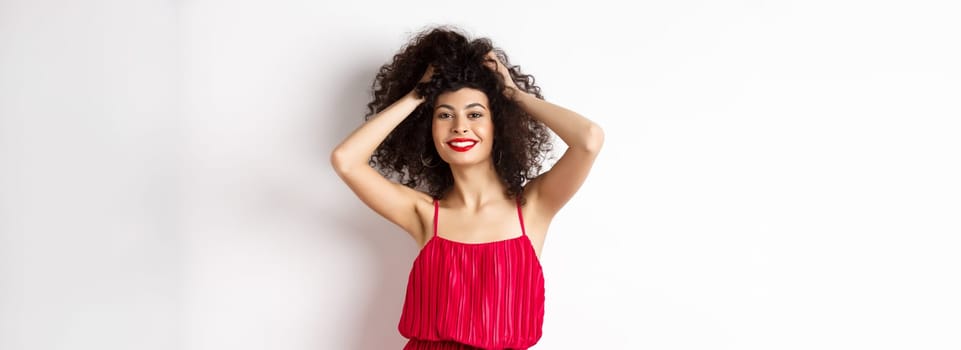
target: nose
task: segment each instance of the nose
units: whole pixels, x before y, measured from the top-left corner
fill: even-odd
[[[451,131],[456,134],[460,133],[461,134],[466,134],[469,130],[467,126],[465,121],[461,120],[460,118],[456,118],[455,122],[453,123]]]

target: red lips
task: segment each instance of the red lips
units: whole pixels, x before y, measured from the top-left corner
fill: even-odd
[[[472,139],[464,138],[456,138],[446,142],[449,147],[455,151],[460,152],[464,152],[468,151],[476,145],[477,141]]]

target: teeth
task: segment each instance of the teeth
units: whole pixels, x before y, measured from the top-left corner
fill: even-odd
[[[465,141],[461,142],[450,142],[449,144],[455,147],[466,147],[475,144],[475,142],[468,141]]]

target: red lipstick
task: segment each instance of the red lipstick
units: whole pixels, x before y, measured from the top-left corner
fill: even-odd
[[[467,152],[476,145],[477,141],[472,139],[464,138],[456,138],[446,142],[449,147],[455,151],[460,152]]]

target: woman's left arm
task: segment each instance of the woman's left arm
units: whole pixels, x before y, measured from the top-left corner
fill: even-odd
[[[528,183],[525,190],[526,196],[535,200],[540,213],[552,218],[573,196],[584,182],[604,142],[604,133],[600,126],[576,112],[536,97],[517,88],[513,81],[507,68],[492,53],[488,56],[497,62],[497,70],[503,77],[509,89],[508,95],[514,99],[523,109],[535,119],[543,123],[559,137],[569,147],[549,171],[543,173]]]
[[[525,111],[537,120],[543,123],[561,138],[568,148],[552,168],[530,181],[525,190],[531,198],[535,198],[542,213],[551,218],[569,201],[584,182],[603,144],[604,134],[600,126],[575,112],[518,90],[515,97]]]

